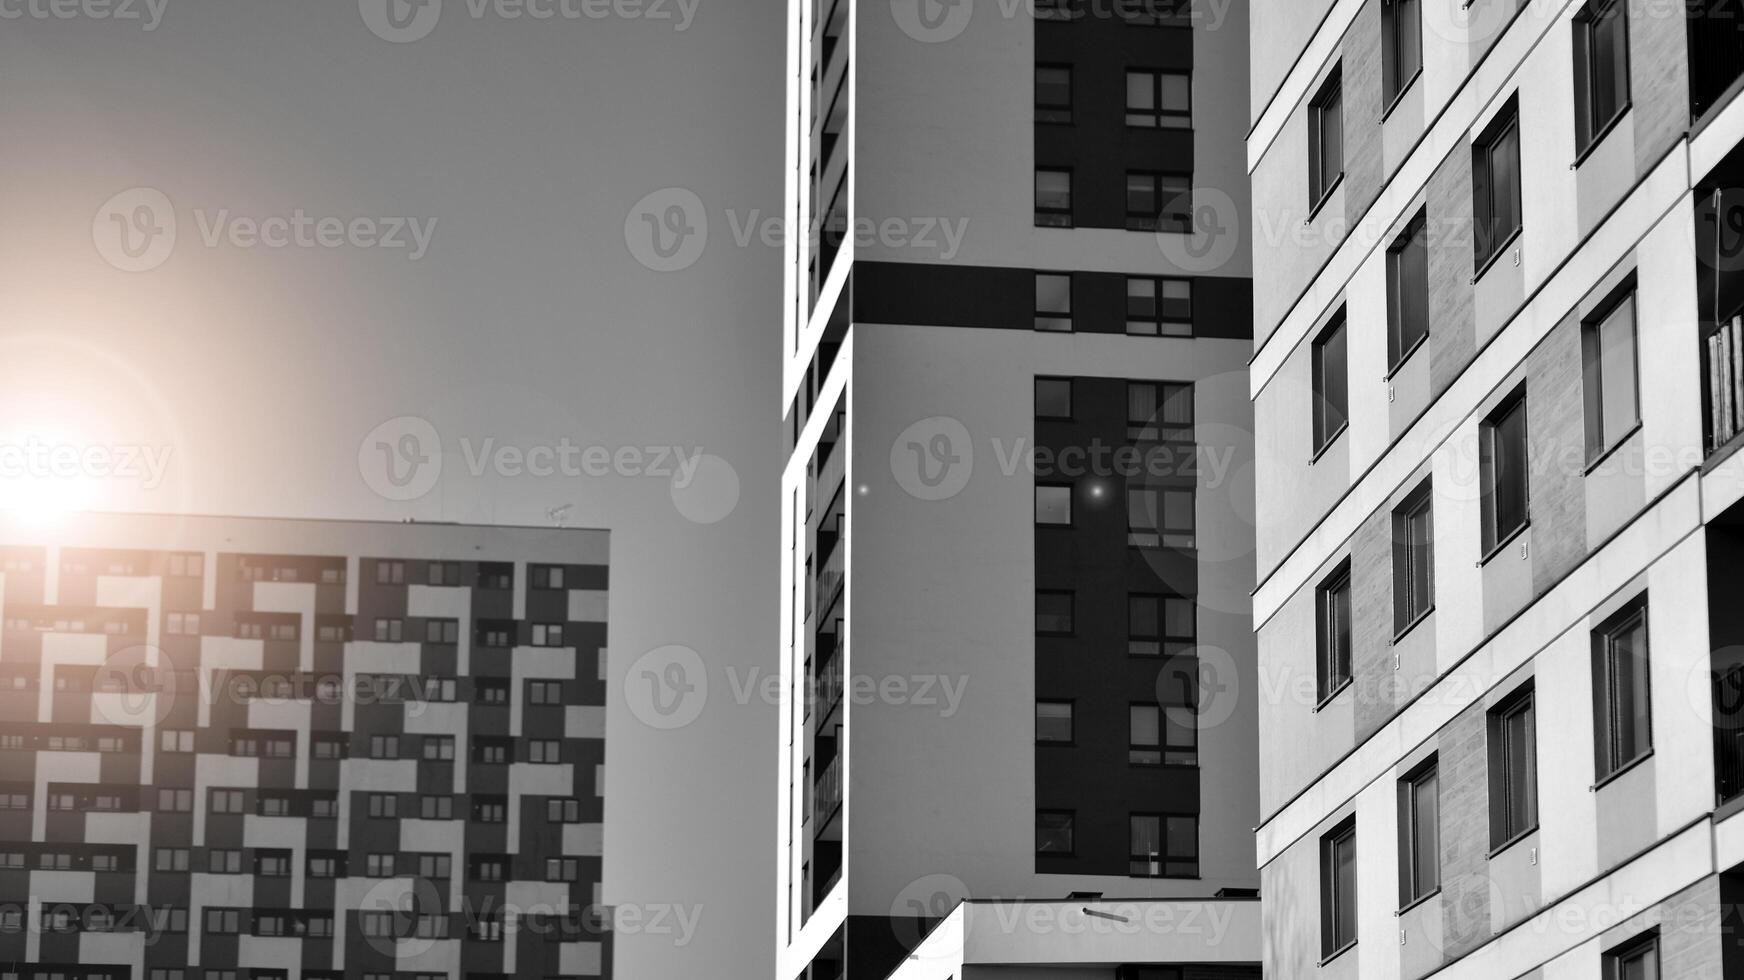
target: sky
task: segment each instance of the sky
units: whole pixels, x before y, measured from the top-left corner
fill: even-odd
[[[779,447],[780,248],[732,233],[781,212],[783,3],[744,0],[0,0],[0,507],[60,520],[82,509],[606,527],[612,531],[605,901],[619,906],[618,977],[766,978],[773,970],[775,712],[755,683],[774,671]],[[704,671],[708,693],[677,717],[652,711],[625,682],[675,662]]]

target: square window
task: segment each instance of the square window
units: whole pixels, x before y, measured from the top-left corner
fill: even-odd
[[[1071,811],[1045,810],[1038,810],[1036,822],[1037,831],[1036,850],[1038,855],[1052,855],[1069,856],[1074,853],[1073,827],[1074,815]]]
[[[1053,378],[1037,378],[1035,382],[1035,413],[1038,418],[1067,419],[1072,418],[1073,386],[1071,379]]]
[[[1137,336],[1191,336],[1193,331],[1192,316],[1192,280],[1173,278],[1127,277],[1126,333]]]
[[[1136,877],[1195,877],[1198,873],[1198,817],[1186,815],[1134,814],[1129,817],[1129,875]]]
[[[1036,521],[1037,525],[1058,526],[1068,526],[1072,524],[1072,488],[1068,485],[1037,485],[1035,489],[1035,505]]]
[[[1036,717],[1036,739],[1037,743],[1070,744],[1073,740],[1073,704],[1069,701],[1037,701],[1035,709]]]
[[[1128,70],[1126,74],[1126,126],[1138,128],[1192,128],[1191,75],[1181,73],[1141,70]]]
[[[1073,331],[1072,306],[1072,280],[1070,274],[1038,273],[1035,278],[1035,329],[1039,331],[1056,332],[1069,332]]]
[[[1190,230],[1193,204],[1191,177],[1186,175],[1139,172],[1127,172],[1126,177],[1126,226],[1127,230],[1185,232]]]
[[[1038,591],[1035,598],[1036,620],[1035,630],[1038,635],[1071,635],[1074,631],[1073,615],[1074,611],[1074,594],[1069,591]]]

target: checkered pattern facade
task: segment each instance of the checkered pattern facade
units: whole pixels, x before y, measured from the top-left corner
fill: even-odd
[[[120,546],[106,546],[95,528],[71,543],[47,539],[0,546],[4,621],[0,636],[0,979],[238,980],[589,977],[610,975],[609,915],[601,908],[607,569],[605,532],[297,522],[108,518]]]

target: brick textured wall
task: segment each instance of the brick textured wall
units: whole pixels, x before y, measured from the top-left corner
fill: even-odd
[[[1472,282],[1474,255],[1472,239],[1471,162],[1469,151],[1462,143],[1447,157],[1430,178],[1426,192],[1426,210],[1430,240],[1428,259],[1431,373],[1432,398],[1440,396],[1476,354],[1475,295]]]
[[[1373,203],[1385,178],[1380,114],[1382,95],[1381,17],[1380,0],[1368,0],[1343,40],[1343,118],[1345,138],[1345,215],[1351,228],[1357,224]]]
[[[1359,743],[1380,728],[1395,710],[1398,698],[1392,687],[1395,672],[1392,668],[1391,639],[1393,635],[1391,513],[1384,508],[1369,517],[1353,537],[1351,562],[1352,572],[1353,668],[1357,739]]]
[[[1488,877],[1489,823],[1486,717],[1481,703],[1469,707],[1439,734],[1438,741],[1441,815],[1441,852],[1444,924],[1444,954],[1451,959],[1463,956],[1491,938]]]
[[[1629,0],[1630,79],[1637,174],[1645,174],[1688,129],[1690,116],[1686,24],[1683,16],[1668,16],[1668,12],[1675,13],[1663,0]]]
[[[1579,322],[1571,317],[1555,328],[1527,358],[1527,420],[1531,470],[1530,505],[1534,553],[1532,557],[1534,594],[1539,596],[1574,567],[1586,555],[1584,403],[1582,397],[1582,360]]]
[[[1723,944],[1720,929],[1721,910],[1720,878],[1711,877],[1694,885],[1664,902],[1659,908],[1661,925],[1660,976],[1663,980],[1719,980],[1725,975],[1722,966]]]

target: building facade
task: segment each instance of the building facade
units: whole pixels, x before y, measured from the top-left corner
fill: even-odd
[[[600,902],[608,541],[606,531],[199,517],[79,515],[54,528],[6,525],[0,548],[4,618],[0,649],[0,976],[164,980],[401,980],[610,975],[611,939]]]
[[[1262,817],[1258,831],[1268,975],[1287,977],[1730,977],[1743,975],[1736,911],[1744,891],[1737,583],[1744,458],[1736,455],[1741,388],[1739,167],[1744,166],[1744,11],[1735,2],[1614,0],[1253,0],[1250,141],[1256,305],[1252,385],[1256,436]]]
[[[1210,175],[1241,173],[1245,10],[1184,3],[937,4],[928,0],[795,0],[789,16],[789,221],[814,233],[789,237],[784,347],[787,459],[783,480],[783,680],[789,695],[780,728],[777,930],[780,978],[972,976],[994,963],[1056,970],[1060,976],[1239,977],[1255,973],[1260,951],[1244,932],[1155,925],[1182,905],[1257,922],[1250,830],[1257,815],[1252,631],[1252,455],[1245,363],[1252,347],[1244,182],[1222,185]],[[1134,942],[1082,945],[1089,920],[1137,929]],[[976,938],[967,949],[946,940],[954,920]]]

